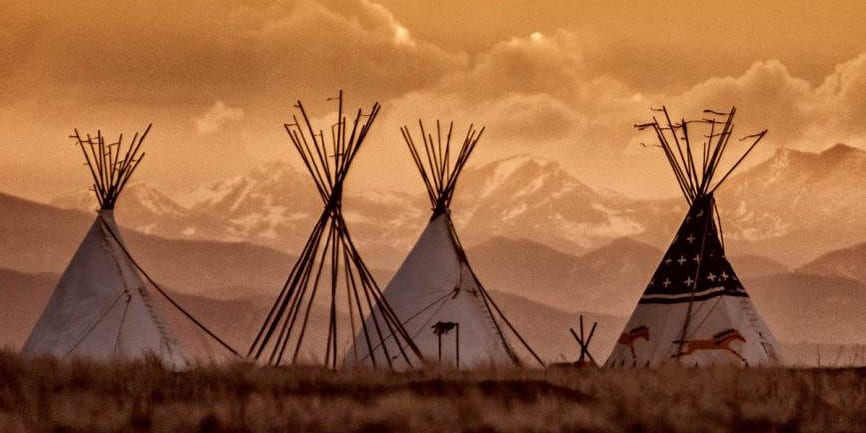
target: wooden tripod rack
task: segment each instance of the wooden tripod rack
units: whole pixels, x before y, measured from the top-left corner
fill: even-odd
[[[579,359],[572,365],[579,367],[597,367],[598,365],[589,350],[589,345],[597,327],[597,322],[594,321],[588,335],[585,335],[584,329],[584,322],[583,315],[580,315],[579,320],[579,327],[580,331],[579,335],[573,328],[569,328],[570,332],[577,342],[581,349]]]

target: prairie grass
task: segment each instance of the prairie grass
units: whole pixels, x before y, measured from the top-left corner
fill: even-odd
[[[0,352],[0,432],[535,432],[866,432],[866,369],[790,369],[680,368],[627,370],[613,369],[483,370],[467,372],[439,369],[402,373],[362,370],[336,372],[315,368],[263,368],[241,363],[221,366],[202,366],[180,373],[168,371],[155,361],[100,363],[43,359],[26,359],[9,352]]]

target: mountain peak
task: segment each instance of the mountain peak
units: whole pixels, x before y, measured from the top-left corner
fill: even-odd
[[[163,216],[172,215],[182,215],[187,209],[183,206],[150,184],[139,181],[132,181],[126,187],[118,202],[118,208],[125,212],[132,208],[139,210],[145,210],[154,214]],[[98,207],[98,203],[92,191],[82,189],[71,193],[56,197],[49,202],[50,205],[66,209],[75,209],[89,212],[94,210]]]
[[[823,158],[838,159],[842,158],[846,158],[852,155],[860,155],[866,153],[866,152],[859,148],[842,143],[838,143],[823,151],[819,155]]]
[[[799,150],[783,147],[777,149],[775,153],[767,162],[772,172],[778,175],[781,171],[791,169],[796,167],[797,170],[808,169],[806,170],[816,169],[822,171],[826,171],[828,167],[852,161],[862,161],[866,156],[866,152],[862,149],[842,143],[838,143],[820,152],[814,152]]]
[[[471,247],[472,250],[504,249],[513,248],[536,249],[552,249],[552,247],[531,239],[525,238],[513,238],[500,235],[494,235],[486,240]]]
[[[614,239],[607,244],[588,252],[582,257],[590,259],[596,257],[610,257],[611,254],[616,257],[620,257],[626,255],[648,257],[655,257],[661,255],[662,251],[655,247],[644,242],[640,241],[628,236],[621,236]]]
[[[484,173],[483,186],[479,197],[486,197],[508,185],[512,186],[516,179],[521,179],[518,183],[525,184],[529,180],[541,181],[542,173],[558,173],[563,171],[557,162],[530,155],[522,154],[499,159],[474,170],[479,173]]]
[[[509,165],[517,167],[528,165],[534,165],[540,167],[545,167],[558,168],[560,164],[558,161],[534,155],[524,153],[522,154],[518,154],[500,159],[489,164],[492,165]]]
[[[640,241],[628,236],[621,236],[613,239],[606,247],[609,248],[621,250],[637,248],[646,249],[656,249],[656,248],[644,242]]]
[[[265,162],[254,168],[249,172],[248,177],[257,181],[266,181],[279,182],[288,180],[294,182],[303,179],[303,174],[288,162],[276,160]]]

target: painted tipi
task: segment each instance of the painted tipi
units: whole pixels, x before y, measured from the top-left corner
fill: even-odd
[[[539,364],[544,365],[513,327],[480,282],[470,266],[451,219],[450,204],[460,173],[484,131],[470,126],[460,149],[451,147],[452,123],[445,136],[437,121],[435,138],[427,132],[419,120],[423,147],[416,145],[408,128],[402,127],[402,133],[425,185],[433,210],[433,214],[421,236],[384,291],[384,296],[422,354],[429,361],[460,368],[519,365],[521,361],[505,334],[510,331]],[[372,355],[360,345],[360,335],[344,359],[347,365],[362,365],[374,358],[384,358],[388,346],[374,348]]]
[[[149,130],[149,125],[143,134],[135,136],[126,147],[121,139],[116,143],[106,144],[102,134],[83,137],[76,130],[73,136],[84,153],[94,181],[93,187],[100,205],[97,216],[54,290],[42,314],[22,349],[25,355],[47,355],[63,358],[79,357],[97,360],[132,359],[155,356],[171,369],[184,368],[188,363],[184,352],[158,317],[152,305],[144,282],[124,245],[113,216],[115,202],[144,155],[138,151]]]
[[[612,367],[655,366],[677,363],[690,366],[732,365],[749,366],[774,366],[782,362],[778,343],[757,311],[741,282],[726,257],[714,193],[764,136],[767,130],[740,139],[749,145],[724,173],[719,168],[733,131],[734,107],[727,113],[705,110],[706,118],[696,121],[672,122],[665,108],[659,111],[664,120],[638,125],[639,129],[652,128],[689,205],[689,210],[674,239],[645,290],[606,363]]]

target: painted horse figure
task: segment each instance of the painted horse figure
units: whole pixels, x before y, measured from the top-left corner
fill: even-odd
[[[649,329],[645,326],[640,326],[621,334],[617,341],[618,344],[622,344],[628,347],[632,356],[634,362],[637,360],[634,345],[635,341],[639,339],[650,340],[650,336]]]
[[[677,358],[688,355],[700,350],[724,350],[730,352],[738,358],[744,363],[747,363],[746,359],[730,345],[736,341],[746,342],[745,338],[735,329],[728,329],[715,334],[712,338],[701,340],[677,340],[673,342],[676,344],[683,344],[680,352],[671,356],[673,358]]]

